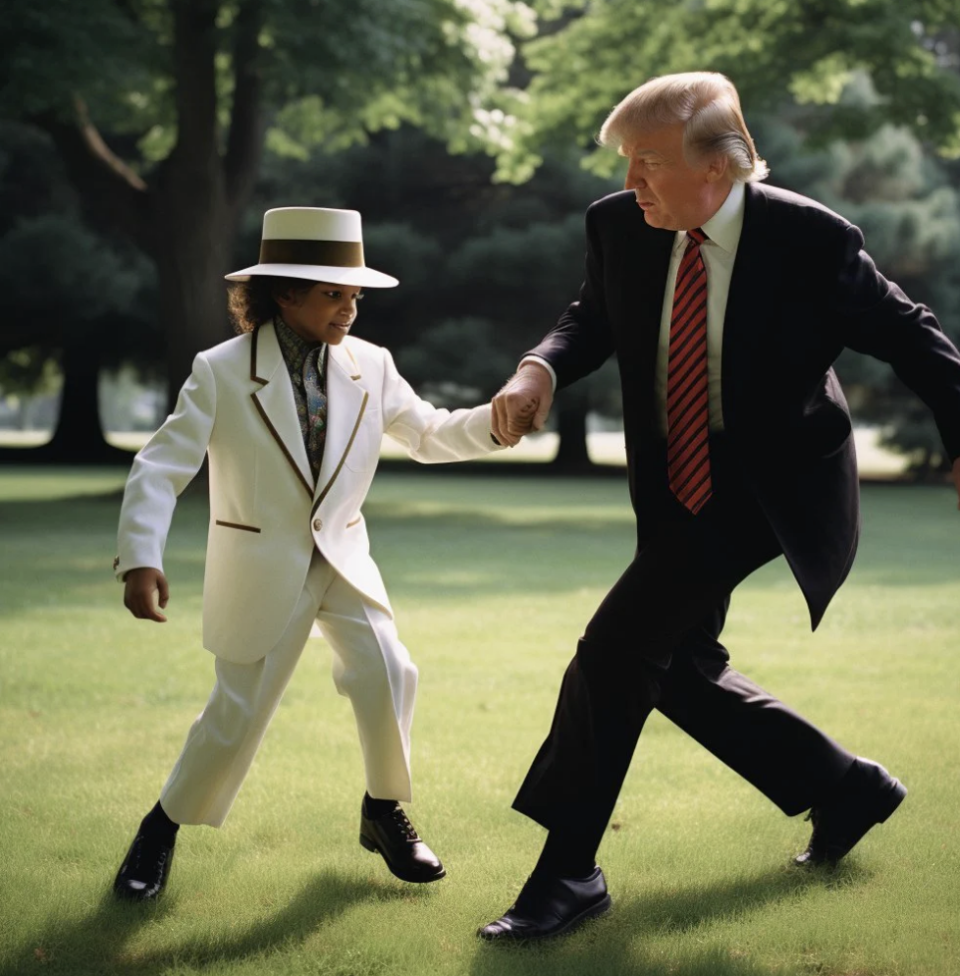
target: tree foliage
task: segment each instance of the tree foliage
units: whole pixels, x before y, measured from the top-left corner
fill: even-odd
[[[164,327],[171,402],[197,351],[228,337],[223,282],[233,243],[258,176],[264,145],[301,155],[309,145],[344,146],[378,128],[412,121],[464,146],[481,143],[486,133],[479,113],[485,96],[503,82],[514,49],[507,33],[530,29],[529,8],[519,0],[92,0],[79,6],[71,0],[48,0],[42,4],[18,3],[6,10],[0,44],[0,114],[37,125],[50,135],[82,200],[86,217],[95,227],[126,238],[156,262],[160,319]]]
[[[931,306],[952,341],[960,345],[960,188],[952,183],[949,168],[927,152],[909,128],[885,126],[863,141],[833,143],[817,150],[804,145],[802,132],[782,119],[765,118],[753,133],[771,161],[773,181],[811,196],[842,213],[862,229],[868,250],[885,276],[897,282],[910,297]],[[942,441],[928,409],[910,392],[885,363],[852,353],[844,353],[837,365],[857,420],[882,426],[884,444],[908,456],[916,473],[925,475],[944,465]]]
[[[0,112],[9,116],[39,118],[49,111],[71,119],[73,96],[83,97],[99,126],[110,133],[134,135],[145,166],[165,158],[180,139],[185,98],[214,100],[218,126],[227,139],[255,85],[258,104],[270,113],[279,144],[361,139],[369,130],[406,121],[427,126],[446,138],[469,129],[472,119],[463,110],[502,82],[514,52],[510,38],[533,32],[532,10],[518,0],[91,0],[79,5],[69,0],[47,0],[42,4],[15,3],[6,12],[0,48]],[[202,34],[192,39],[182,36],[186,27]],[[196,56],[212,54],[211,62]]]
[[[0,41],[0,115],[29,122],[0,131],[0,250],[11,262],[1,284],[0,354],[29,339],[31,352],[8,361],[7,378],[27,385],[56,347],[67,364],[66,337],[88,336],[101,365],[156,350],[157,322],[162,323],[171,386],[176,389],[195,351],[226,337],[222,273],[256,259],[262,210],[287,204],[355,207],[364,213],[368,260],[401,278],[401,288],[377,293],[364,307],[358,333],[394,348],[410,377],[450,405],[491,393],[510,364],[544,332],[575,293],[582,273],[582,211],[618,183],[577,169],[582,159],[607,178],[619,167],[614,153],[590,153],[596,131],[613,104],[653,73],[706,68],[725,71],[737,84],[761,152],[773,165],[772,181],[812,195],[860,224],[882,269],[935,310],[953,336],[960,332],[959,164],[945,165],[930,155],[960,152],[960,0],[450,0],[54,0],[32,3],[7,3]],[[861,416],[886,424],[902,447],[935,442],[932,425],[914,416],[905,393],[885,371],[860,359],[840,364]],[[612,409],[610,376],[603,376],[567,412],[581,418],[588,406]],[[523,187],[502,182],[531,177]]]
[[[590,146],[606,114],[627,93],[651,76],[679,71],[714,70],[727,74],[736,84],[748,111],[778,109],[788,102],[831,109],[811,116],[821,139],[861,137],[887,123],[905,125],[946,154],[960,155],[960,81],[952,44],[960,27],[959,0],[719,0],[588,0],[538,0],[537,9],[559,26],[524,44],[522,53],[533,75],[514,127],[516,138],[500,155],[501,178],[526,179],[537,163],[543,146],[568,144],[574,138],[583,147]],[[843,98],[847,84],[863,71],[872,76],[876,97],[871,105],[848,105]],[[609,173],[614,165],[609,154],[594,155],[592,163]]]

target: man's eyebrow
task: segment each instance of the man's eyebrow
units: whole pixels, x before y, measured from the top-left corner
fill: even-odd
[[[663,154],[653,149],[635,149],[628,146],[621,145],[618,150],[619,155],[626,157],[631,156],[637,157],[641,156],[657,158],[661,159],[666,158]]]

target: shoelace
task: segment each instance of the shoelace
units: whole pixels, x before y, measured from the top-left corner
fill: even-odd
[[[413,843],[419,841],[419,837],[416,830],[402,809],[398,807],[389,816],[400,830],[406,835],[406,839],[408,843]]]
[[[159,841],[148,839],[141,839],[135,845],[128,864],[128,871],[131,877],[143,881],[142,872],[147,865],[162,870],[171,852],[168,846]]]

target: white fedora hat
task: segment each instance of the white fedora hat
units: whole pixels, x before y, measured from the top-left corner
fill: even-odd
[[[362,239],[361,216],[358,211],[326,208],[292,207],[269,209],[264,216],[259,264],[225,275],[226,280],[246,281],[256,274],[297,278],[365,287],[386,288],[398,285],[398,279],[365,266]]]

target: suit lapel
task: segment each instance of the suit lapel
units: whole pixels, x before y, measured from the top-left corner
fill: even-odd
[[[352,448],[369,399],[369,394],[362,384],[362,377],[360,368],[347,345],[328,346],[327,382],[327,433],[322,461],[315,494],[314,511],[320,505],[340,475],[344,463]]]
[[[644,286],[642,290],[642,300],[638,303],[637,318],[639,325],[642,357],[649,376],[644,378],[652,390],[658,352],[667,276],[675,237],[674,232],[652,234],[643,255],[644,277]]]
[[[780,274],[777,265],[777,250],[768,233],[767,200],[761,188],[748,183],[745,188],[744,220],[731,278],[724,320],[722,347],[722,389],[724,424],[726,428],[737,427],[738,393],[758,387],[754,367],[758,354],[762,357],[776,303]]]
[[[310,496],[314,495],[314,483],[298,417],[291,383],[273,325],[265,324],[253,333],[251,349],[251,380],[260,386],[250,394],[262,420],[277,443],[291,468]]]
[[[638,405],[642,428],[657,431],[659,426],[655,393],[655,377],[665,286],[675,234],[647,226],[630,193],[629,218],[619,246],[609,249],[623,261],[614,280],[623,283],[619,299],[623,304],[618,318],[624,324],[617,342],[622,370],[624,362],[631,371],[630,363],[636,363],[636,374],[630,377],[630,385],[642,394]]]

